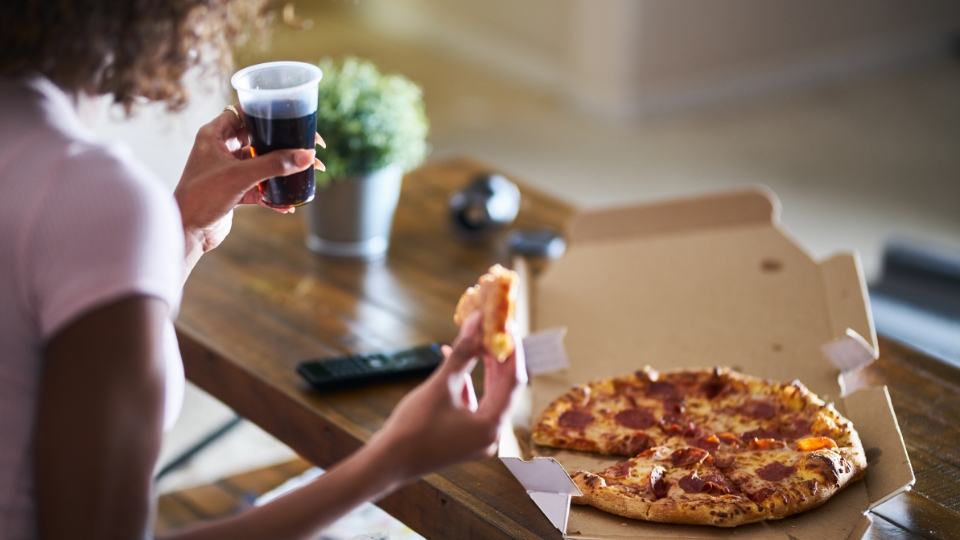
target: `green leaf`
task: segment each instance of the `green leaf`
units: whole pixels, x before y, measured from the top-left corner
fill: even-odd
[[[405,173],[422,163],[429,149],[426,141],[429,125],[425,114],[421,88],[401,75],[382,75],[372,62],[348,56],[338,65],[328,57],[318,64],[323,71],[323,77],[319,85],[317,129],[327,144],[327,149],[317,148],[318,158],[326,164],[327,172],[316,171],[317,184],[323,185],[332,180],[371,172],[396,163]]]

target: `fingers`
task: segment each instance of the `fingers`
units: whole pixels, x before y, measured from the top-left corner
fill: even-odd
[[[247,119],[242,106],[239,102],[233,105],[238,112],[242,120],[240,129],[236,130],[236,138],[240,141],[241,145],[246,146],[250,145],[249,138],[249,132],[247,123]]]
[[[262,204],[262,195],[259,190],[257,186],[254,186],[247,190],[247,191],[240,200],[239,204]]]
[[[251,159],[256,157],[254,149],[250,146],[245,146],[240,148],[236,155],[240,160]],[[313,163],[316,168],[322,171],[325,171],[325,164],[315,157]]]
[[[242,113],[239,104],[238,104],[233,107],[237,110],[237,115],[229,109],[224,109],[218,117],[214,121],[221,125],[220,121],[227,127],[231,128],[233,132],[239,131],[244,125]]]
[[[484,395],[478,406],[478,414],[490,421],[500,422],[509,410],[515,392],[526,384],[527,380],[523,347],[518,335],[514,332],[514,338],[516,343],[515,352],[502,363],[490,355],[484,355]]]
[[[287,150],[277,150],[262,156],[238,161],[230,165],[231,173],[224,176],[237,185],[244,193],[261,181],[277,176],[286,176],[306,169],[315,163],[315,149],[289,149]]]
[[[236,114],[229,109],[225,109],[209,123],[202,127],[198,133],[198,137],[208,136],[220,141],[225,141],[236,138],[240,141],[241,145],[247,144],[247,135],[242,108],[239,103],[232,106],[237,110]]]
[[[478,355],[481,351],[480,324],[482,315],[478,312],[474,312],[466,319],[461,327],[459,336],[455,341],[452,348],[443,365],[443,368],[451,373],[465,371],[467,367],[472,367],[472,362]]]

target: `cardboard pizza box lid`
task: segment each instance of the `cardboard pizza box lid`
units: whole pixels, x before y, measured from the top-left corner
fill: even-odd
[[[840,373],[862,366],[877,357],[877,341],[858,255],[843,253],[818,262],[794,240],[779,221],[780,204],[773,193],[762,188],[667,202],[580,213],[567,229],[569,248],[564,258],[552,264],[532,286],[524,280],[530,300],[517,311],[521,323],[533,331],[564,327],[569,368],[532,375],[527,405],[515,417],[515,424],[529,426],[530,417],[575,384],[628,373],[648,364],[657,369],[723,365],[763,378],[786,381],[798,379],[853,421],[868,452],[869,469],[865,481],[851,484],[820,508],[778,521],[726,529],[698,526],[665,525],[625,519],[585,506],[572,507],[565,536],[571,538],[714,538],[734,535],[745,538],[860,538],[870,523],[865,511],[913,485],[914,477],[885,388],[866,389],[844,397]],[[573,452],[547,452],[570,470],[605,463]],[[507,444],[502,454],[519,452],[524,444]]]

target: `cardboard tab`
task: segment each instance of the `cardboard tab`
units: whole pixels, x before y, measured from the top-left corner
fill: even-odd
[[[720,193],[694,198],[586,212],[577,216],[567,232],[573,242],[580,241],[681,231],[753,224],[774,224],[779,220],[780,205],[776,195],[766,188]]]
[[[558,530],[565,534],[569,516],[570,502],[571,496],[580,496],[582,493],[560,464],[552,458],[537,457],[530,461],[524,461],[518,458],[506,457],[501,460],[527,491],[530,496],[545,515]]]
[[[535,375],[550,373],[569,368],[569,360],[562,342],[567,332],[566,326],[542,331],[529,335],[522,340],[528,374]]]
[[[841,373],[848,373],[868,365],[876,359],[873,348],[867,343],[865,339],[853,330],[848,328],[845,336],[829,341],[821,346],[822,352]]]
[[[824,288],[829,320],[834,336],[841,339],[851,329],[861,337],[868,346],[875,360],[879,355],[879,349],[869,301],[869,297],[858,254],[854,252],[837,254],[819,263],[819,269]]]

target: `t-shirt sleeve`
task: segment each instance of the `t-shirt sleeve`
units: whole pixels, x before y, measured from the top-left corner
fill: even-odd
[[[182,227],[178,210],[173,198],[153,175],[120,149],[88,146],[67,156],[55,179],[45,194],[40,211],[24,246],[30,293],[41,335],[45,341],[79,316],[99,306],[132,294],[142,294],[160,298],[168,304],[172,318],[178,308],[182,281],[184,249]]]

